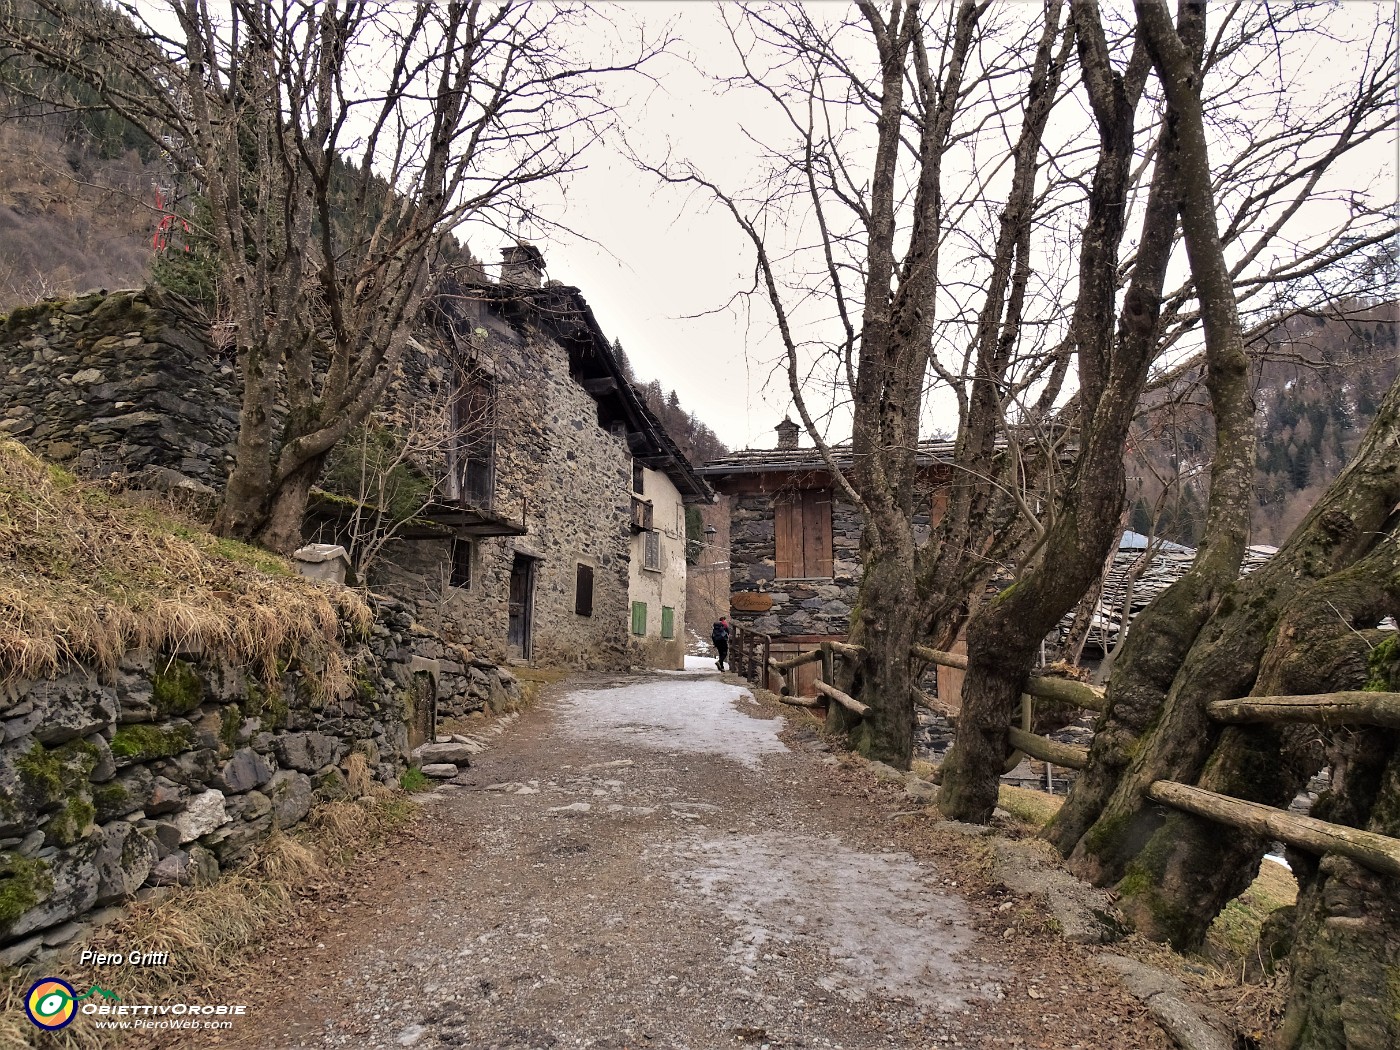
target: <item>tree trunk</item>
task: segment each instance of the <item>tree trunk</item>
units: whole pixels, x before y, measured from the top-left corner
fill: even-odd
[[[1040,559],[1024,571],[1019,581],[977,612],[968,625],[968,665],[954,746],[943,768],[940,810],[950,818],[985,824],[995,807],[1002,768],[1008,753],[1007,730],[1041,640],[1090,587],[1117,535],[1125,488],[1122,450],[1155,347],[1163,271],[1152,264],[1162,255],[1158,242],[1171,240],[1175,226],[1148,228],[1143,237],[1147,266],[1139,262],[1115,324],[1119,248],[1124,234],[1126,189],[1133,152],[1133,112],[1142,86],[1113,71],[1096,5],[1076,1],[1073,10],[1084,79],[1099,130],[1100,152],[1095,170],[1079,264],[1079,291],[1072,323],[1080,378],[1079,452],[1045,535]]]
[[[1283,1021],[1273,1045],[1277,1050],[1391,1050],[1400,1040],[1400,884],[1339,855],[1329,854],[1318,863],[1294,862],[1301,886],[1294,924],[1289,998]],[[1391,836],[1400,836],[1400,753],[1395,731],[1377,731],[1339,736],[1339,747],[1333,755],[1333,788],[1313,809],[1320,818]]]
[[[859,719],[834,702],[829,710],[827,727],[835,732],[850,730],[852,743],[866,757],[907,771],[912,757],[914,716],[912,695],[911,648],[923,638],[913,583],[912,567],[901,557],[887,553],[867,563],[848,641],[865,649],[860,662],[842,661],[841,689],[872,709],[867,717]]]
[[[1388,591],[1393,591],[1400,573],[1400,545],[1391,540],[1383,541],[1363,560],[1299,592],[1271,631],[1272,644],[1261,665],[1256,691],[1261,695],[1326,692],[1364,686],[1375,635],[1361,629],[1374,628],[1389,611]],[[1120,908],[1144,936],[1168,941],[1181,950],[1198,947],[1215,916],[1254,879],[1268,841],[1174,810],[1120,882]],[[1309,726],[1254,725],[1226,727],[1197,784],[1209,791],[1284,809],[1325,763],[1317,731]]]
[[[1194,784],[1221,736],[1221,727],[1210,719],[1206,708],[1212,701],[1244,697],[1254,689],[1270,638],[1292,600],[1318,581],[1355,563],[1375,545],[1400,494],[1400,382],[1391,388],[1355,459],[1324,495],[1279,555],[1227,593],[1187,656],[1155,725],[1141,740],[1107,804],[1071,852],[1070,866],[1077,874],[1100,886],[1138,875],[1124,888],[1130,897],[1151,889],[1152,882],[1173,862],[1174,841],[1158,834],[1163,822],[1162,814],[1144,800],[1145,789],[1155,779]],[[1233,762],[1244,775],[1250,765],[1240,754]],[[1164,927],[1178,920],[1167,915]]]
[[[302,545],[303,525],[312,487],[320,476],[326,456],[318,456],[300,466],[272,495],[265,520],[257,535],[257,542],[270,550],[289,555]]]
[[[274,385],[267,375],[266,353],[261,347],[240,347],[238,358],[244,381],[234,465],[231,470],[214,526],[215,533],[248,542],[255,542],[266,522],[273,489],[272,409],[274,404]]]

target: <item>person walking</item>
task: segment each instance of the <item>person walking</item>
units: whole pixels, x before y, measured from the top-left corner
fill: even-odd
[[[718,671],[724,671],[727,657],[730,633],[730,627],[726,618],[722,617],[712,625],[712,640],[717,652],[717,667]]]

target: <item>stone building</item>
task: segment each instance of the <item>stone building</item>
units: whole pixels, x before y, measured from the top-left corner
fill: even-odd
[[[829,471],[816,449],[798,447],[799,426],[786,419],[776,427],[779,442],[775,449],[744,450],[696,469],[729,503],[730,618],[737,626],[770,636],[769,655],[778,660],[813,648],[821,642],[845,640],[861,577],[860,542],[862,523],[859,511],[835,491]],[[916,538],[923,543],[946,505],[951,442],[921,442],[919,460],[929,495],[915,515]],[[798,669],[798,692],[809,695],[818,668],[810,664]],[[838,466],[850,466],[850,446],[835,448]]]
[[[714,497],[625,377],[608,341],[578,288],[542,282],[543,257],[530,245],[505,249],[501,283],[472,283],[446,287],[428,324],[403,363],[392,404],[424,403],[451,390],[447,411],[468,417],[439,465],[449,479],[438,500],[420,516],[435,527],[411,530],[370,576],[372,585],[414,598],[446,635],[457,625],[474,649],[502,657],[585,667],[684,666],[681,633],[685,610],[684,503],[707,502]]]
[[[409,418],[433,419],[445,437],[422,465],[432,481],[431,497],[367,571],[371,586],[412,602],[422,623],[485,657],[604,668],[640,663],[680,667],[686,569],[682,503],[710,501],[713,495],[633,390],[579,289],[542,280],[544,259],[533,245],[505,248],[500,283],[480,278],[443,287],[401,365],[380,421],[389,431]],[[232,362],[211,343],[207,318],[175,297],[144,290],[92,294],[13,310],[0,323],[0,431],[87,477],[112,478],[122,484],[214,498],[232,466],[239,392]],[[356,501],[322,493],[310,509],[308,539],[350,542]]]

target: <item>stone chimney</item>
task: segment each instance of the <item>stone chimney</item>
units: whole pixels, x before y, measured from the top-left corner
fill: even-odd
[[[545,264],[543,256],[539,249],[533,245],[518,241],[515,245],[501,249],[502,263],[500,280],[501,284],[519,287],[540,288]]]
[[[778,433],[777,450],[792,450],[798,448],[798,439],[800,427],[789,418],[785,416],[784,420],[774,428]]]

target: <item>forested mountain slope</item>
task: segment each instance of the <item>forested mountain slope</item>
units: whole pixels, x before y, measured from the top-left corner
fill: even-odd
[[[1354,305],[1333,315],[1299,314],[1275,327],[1253,347],[1258,359],[1253,376],[1258,437],[1256,488],[1252,542],[1279,546],[1346,462],[1400,368],[1400,350],[1397,346],[1397,303]],[[1155,530],[1175,541],[1193,545],[1200,533],[1208,491],[1207,480],[1213,429],[1199,375],[1189,375],[1168,392],[1155,394],[1136,431],[1129,450],[1130,498],[1134,499],[1129,525],[1141,533]]]

